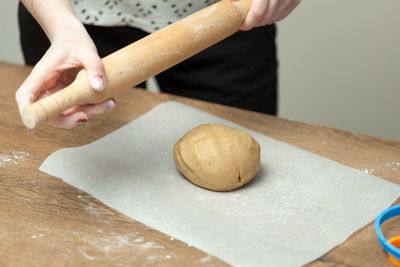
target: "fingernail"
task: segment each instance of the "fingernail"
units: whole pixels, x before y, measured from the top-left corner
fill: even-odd
[[[100,92],[105,90],[106,86],[106,83],[104,77],[101,75],[97,75],[95,76],[90,76],[89,80],[91,87],[95,90]]]
[[[111,101],[108,101],[107,106],[106,104],[105,111],[103,112],[107,112],[113,110],[115,108],[116,104],[113,100],[109,100]]]
[[[84,118],[80,119],[79,118],[78,123],[80,123],[82,124],[88,121],[88,119]]]

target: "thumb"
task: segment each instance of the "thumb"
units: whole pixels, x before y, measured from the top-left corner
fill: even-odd
[[[95,90],[100,92],[105,90],[106,88],[106,79],[104,67],[103,63],[97,53],[90,53],[86,54],[81,63],[82,65],[85,69],[88,75],[89,82],[92,88]]]
[[[35,101],[42,91],[47,89],[48,87],[52,85],[59,75],[59,73],[57,70],[57,66],[59,63],[59,58],[49,57],[47,53],[39,62],[38,62],[29,75],[16,92],[15,97],[18,107],[20,113],[22,113],[23,109],[27,106]]]

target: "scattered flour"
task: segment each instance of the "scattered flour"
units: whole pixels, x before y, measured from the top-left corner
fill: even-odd
[[[363,172],[365,172],[367,174],[371,174],[376,170],[374,169],[364,169]]]
[[[142,247],[145,248],[163,248],[165,247],[156,244],[152,242],[147,242],[143,244]]]
[[[88,260],[92,261],[96,259],[96,258],[89,255],[82,249],[79,247],[78,248],[78,249],[84,257]]]
[[[170,259],[173,257],[169,254],[168,254],[164,256],[160,255],[151,255],[146,258],[147,261],[149,262],[153,262],[157,260],[162,261],[165,259],[169,260]]]
[[[98,260],[93,254],[93,248],[98,252],[95,254],[100,254],[109,259],[114,260],[120,257],[121,248],[125,247],[131,247],[137,249],[164,249],[164,247],[154,242],[145,242],[144,238],[139,236],[138,232],[134,233],[131,233],[127,235],[122,235],[115,233],[109,233],[105,236],[101,237],[89,238],[82,238],[85,244],[78,247],[78,250],[83,257],[89,261]],[[148,261],[153,261],[158,257],[154,255],[147,258]],[[97,230],[98,233],[103,232],[98,230]],[[76,234],[81,236],[80,232]],[[131,255],[135,257],[138,255]],[[170,255],[166,255],[170,257]]]
[[[148,257],[147,256],[147,261],[153,261],[157,259],[158,257],[159,256],[152,255]]]
[[[205,263],[210,261],[213,257],[212,255],[207,255],[206,257],[202,258],[199,260],[201,263]]]
[[[394,162],[386,162],[385,167],[381,168],[384,169],[389,169],[393,171],[399,171],[400,174],[400,162],[396,162],[392,161]],[[368,174],[372,174],[377,170],[373,168],[369,169],[367,168],[362,170],[363,172]]]
[[[133,241],[136,243],[142,242],[145,240],[141,237],[137,238]]]
[[[14,151],[10,153],[0,153],[0,167],[7,167],[11,165],[20,165],[24,167],[23,163],[27,160],[26,159],[29,155],[29,153],[28,152],[20,151]]]
[[[400,162],[387,162],[386,165],[388,167],[396,170],[399,169],[400,169]]]
[[[44,234],[40,234],[38,235],[32,235],[31,238],[33,239],[40,238],[44,237]]]
[[[102,214],[102,209],[94,205],[92,204],[94,203],[89,203],[89,204],[85,206],[85,211],[89,214],[93,216],[98,216]],[[79,199],[79,196],[78,197]]]

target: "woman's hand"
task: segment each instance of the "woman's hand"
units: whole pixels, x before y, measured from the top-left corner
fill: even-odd
[[[62,89],[72,83],[75,79],[77,74],[82,68],[86,70],[91,87],[95,90],[102,91],[106,88],[104,65],[98,55],[97,50],[91,39],[82,26],[66,30],[56,35],[52,41],[51,47],[36,65],[29,76],[23,83],[16,93],[16,99],[20,114],[26,106],[47,95],[52,94]],[[48,124],[61,128],[71,128],[77,125],[85,122],[92,117],[113,109],[116,106],[114,100],[110,99],[98,104],[90,104],[78,105],[59,115],[49,120]]]
[[[241,27],[241,30],[249,30],[254,27],[268,25],[283,19],[291,13],[293,9],[297,7],[301,0],[253,0],[250,8],[246,18]]]

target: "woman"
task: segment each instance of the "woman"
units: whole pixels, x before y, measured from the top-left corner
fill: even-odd
[[[73,81],[78,71],[83,67],[87,72],[92,89],[99,91],[105,90],[106,82],[104,69],[101,58],[187,15],[216,2],[208,0],[196,1],[186,0],[72,0],[22,0],[19,9],[19,18],[21,42],[26,63],[35,66],[31,73],[15,94],[20,112],[28,105],[47,93],[52,93],[65,87]],[[161,91],[184,96],[276,115],[277,89],[277,66],[275,42],[275,22],[284,18],[299,4],[300,0],[253,0],[247,16],[241,27],[241,31],[157,76]],[[92,117],[113,109],[115,105],[115,101],[111,99],[97,105],[78,105],[67,112],[52,119],[48,123],[54,127],[70,128],[85,122]]]

